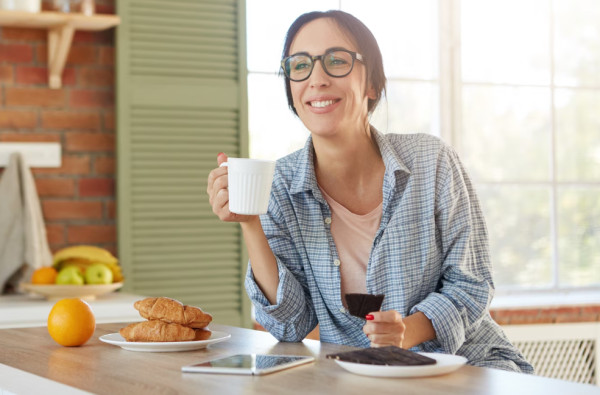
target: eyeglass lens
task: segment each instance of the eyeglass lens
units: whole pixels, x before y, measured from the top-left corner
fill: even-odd
[[[327,73],[332,76],[337,77],[342,77],[350,73],[353,67],[353,58],[351,53],[343,51],[332,51],[325,54],[321,57],[321,63]],[[314,67],[314,61],[309,55],[299,54],[287,58],[285,65],[285,70],[289,78],[293,80],[302,80],[307,78],[311,73]]]

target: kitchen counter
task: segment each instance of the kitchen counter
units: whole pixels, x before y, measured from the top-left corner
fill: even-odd
[[[50,311],[55,302],[46,300],[42,297],[27,295],[4,295],[0,297],[0,328],[16,328],[40,326],[46,326],[47,318]],[[97,323],[126,322],[139,321],[143,319],[139,315],[138,311],[133,308],[133,302],[144,298],[143,296],[118,292],[114,292],[97,297],[95,300],[88,301],[94,313]]]
[[[530,395],[545,394],[559,394],[598,395],[600,390],[593,386],[494,369],[465,366],[452,373],[438,376],[415,378],[380,378],[357,375],[346,371],[330,359],[326,359],[326,354],[353,349],[345,346],[311,340],[295,343],[279,342],[267,332],[214,324],[210,324],[210,329],[230,333],[232,338],[200,350],[181,352],[134,352],[101,342],[99,336],[116,332],[127,323],[99,324],[91,340],[81,347],[62,347],[52,341],[45,328],[0,329],[0,390],[22,394],[36,393],[53,394],[190,394],[195,393],[218,394],[351,394],[459,394],[472,395],[526,393]],[[250,353],[311,355],[317,358],[315,362],[263,376],[248,376],[181,372],[181,366],[238,353]]]

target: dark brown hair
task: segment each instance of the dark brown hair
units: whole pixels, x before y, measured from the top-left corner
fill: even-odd
[[[386,79],[383,67],[383,62],[381,53],[379,47],[375,38],[371,32],[359,19],[348,13],[338,10],[316,11],[303,14],[296,19],[289,28],[287,33],[282,56],[284,58],[290,55],[289,51],[292,43],[299,30],[308,23],[319,18],[329,18],[333,20],[348,34],[357,47],[357,51],[363,55],[367,79],[367,88],[371,85],[375,92],[377,98],[368,100],[368,112],[370,113],[374,110],[385,91]],[[284,78],[286,93],[290,109],[297,115],[296,109],[294,107],[289,78]]]

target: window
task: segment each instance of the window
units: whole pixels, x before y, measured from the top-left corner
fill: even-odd
[[[475,184],[486,218],[498,291],[586,289],[600,287],[600,113],[600,4],[594,0],[430,0],[426,1],[376,0],[305,1],[301,4],[266,0],[247,0],[250,154],[255,157],[278,158],[303,146],[308,134],[299,120],[289,111],[278,67],[286,29],[299,14],[313,10],[341,9],[357,16],[372,30],[380,45],[388,78],[387,95],[373,115],[372,122],[380,131],[399,133],[426,132],[439,136],[456,148]]]

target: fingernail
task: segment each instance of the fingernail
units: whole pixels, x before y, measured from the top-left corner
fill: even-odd
[[[369,314],[365,316],[365,319],[368,320],[374,320],[374,316],[370,314]]]

